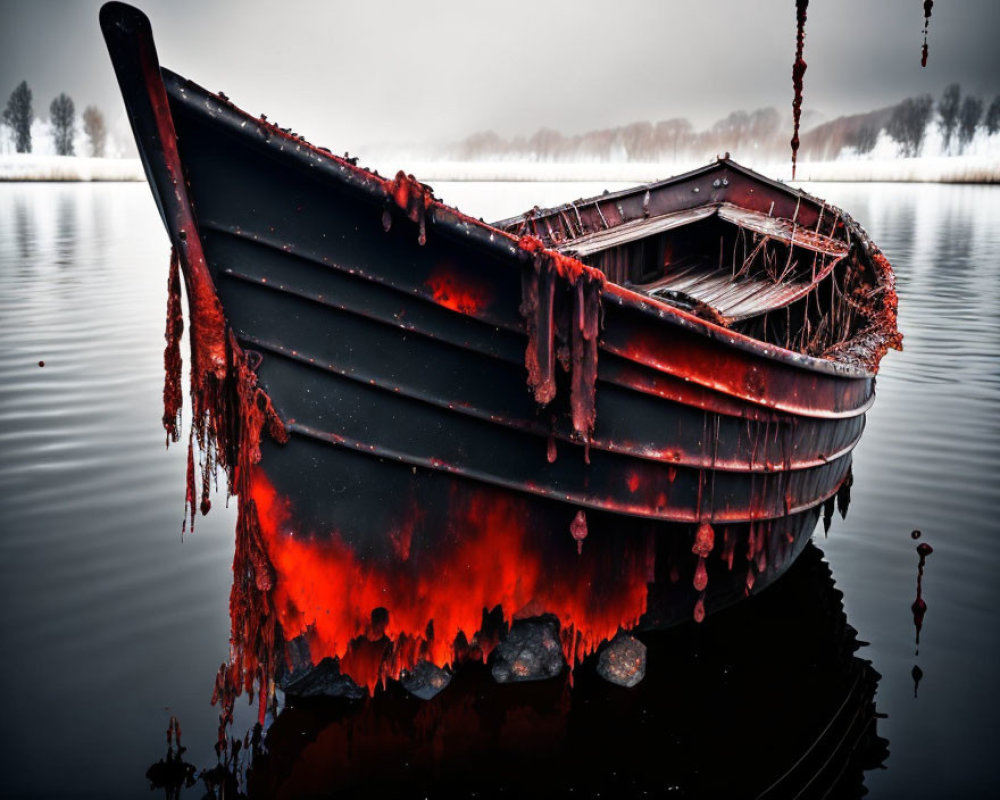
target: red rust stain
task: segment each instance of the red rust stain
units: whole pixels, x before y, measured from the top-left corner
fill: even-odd
[[[458,270],[447,264],[438,264],[432,270],[425,284],[431,289],[434,300],[441,305],[464,314],[475,314],[490,304],[492,297],[490,286],[486,283],[477,280],[475,276]]]
[[[807,66],[803,58],[805,27],[807,15],[808,0],[796,0],[796,22],[797,26],[796,41],[796,54],[792,72],[793,84],[793,136],[791,140],[792,160],[792,179],[795,179],[797,156],[800,142],[799,135],[804,76]]]
[[[640,479],[639,475],[635,472],[630,472],[627,479],[627,484],[630,492],[634,494],[639,489],[640,483]]]
[[[921,66],[926,67],[929,53],[928,42],[928,31],[933,5],[933,0],[924,0],[923,6],[924,14],[923,42],[922,47]]]
[[[363,560],[337,534],[305,535],[296,531],[293,511],[260,470],[254,468],[251,493],[261,536],[274,571],[272,624],[278,621],[287,640],[304,634],[314,663],[327,656],[339,659],[343,671],[369,690],[425,658],[439,665],[454,663],[463,653],[485,658],[496,640],[478,636],[484,624],[484,610],[500,607],[508,620],[527,613],[553,612],[560,620],[562,644],[568,661],[575,664],[621,628],[634,626],[646,608],[650,553],[644,548],[612,564],[595,553],[580,558],[570,570],[553,570],[539,549],[520,503],[497,492],[482,489],[454,500],[453,513],[457,531],[451,547],[422,553],[418,565],[398,559],[376,563]],[[385,609],[384,622],[372,630],[372,610]]]
[[[711,525],[704,521],[697,530],[694,544],[692,547],[692,552],[702,558],[707,557],[712,551],[714,547],[714,531]]]

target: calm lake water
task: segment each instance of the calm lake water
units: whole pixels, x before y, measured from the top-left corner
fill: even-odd
[[[214,765],[218,710],[209,704],[216,670],[228,654],[228,606],[236,513],[220,496],[192,533],[181,536],[185,470],[184,448],[165,449],[160,425],[164,312],[169,246],[146,185],[0,185],[0,637],[4,714],[0,732],[0,796],[147,797],[147,770],[165,755],[167,721],[174,715],[183,727],[184,759],[200,770]],[[768,689],[733,679],[723,701],[714,696],[707,665],[721,658],[720,676],[824,669],[816,659],[799,664],[797,652],[818,636],[835,644],[843,634],[843,615],[866,645],[856,653],[880,674],[874,699],[883,751],[861,767],[847,795],[865,788],[873,798],[1000,797],[1000,624],[1000,543],[996,510],[1000,467],[1000,188],[962,186],[825,184],[807,188],[855,215],[895,266],[906,351],[887,355],[878,379],[878,398],[855,456],[853,497],[849,514],[813,536],[835,582],[810,550],[803,565],[733,617],[677,630],[651,647],[648,687],[635,711],[652,763],[636,766],[616,747],[587,753],[587,782],[565,773],[559,794],[622,796],[653,786],[681,797],[699,796],[696,779],[674,765],[703,744],[722,773],[739,757],[712,738],[712,726],[739,733],[749,746],[778,727],[778,718],[819,703],[820,685],[806,691],[793,675]],[[605,187],[580,184],[439,184],[438,196],[486,219],[594,193]],[[920,542],[931,544],[921,585],[927,608],[917,646],[913,612]],[[327,730],[325,722],[282,713],[273,734]],[[670,727],[684,715],[695,686],[706,705],[693,733]],[[495,778],[480,775],[477,792],[504,783],[504,754],[498,752]],[[240,700],[235,730],[248,732],[257,714]],[[556,718],[533,698],[537,732]],[[832,635],[811,609],[834,606]],[[664,784],[645,781],[663,763]],[[536,746],[538,763],[546,763],[545,736]],[[811,586],[823,595],[812,605],[806,600]],[[202,797],[201,783],[182,796]],[[564,751],[552,763],[573,763]]]

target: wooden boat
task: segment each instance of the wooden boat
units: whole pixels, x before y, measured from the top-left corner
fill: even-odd
[[[180,278],[189,302],[193,452],[189,458],[188,504],[207,512],[210,477],[221,466],[240,501],[233,601],[235,659],[224,684],[267,689],[286,641],[307,664],[330,656],[359,683],[371,685],[425,658],[439,664],[490,652],[483,620],[495,609],[507,620],[546,613],[559,618],[563,648],[571,665],[622,628],[696,618],[774,580],[808,541],[821,509],[849,487],[851,451],[861,435],[881,356],[899,343],[891,266],[857,224],[842,211],[724,159],[676,178],[487,225],[435,200],[429,187],[402,173],[389,180],[332,154],[159,66],[147,18],[127,5],[108,3],[100,18],[149,182],[173,246],[166,352],[165,426],[176,440],[180,405]],[[671,595],[671,602],[654,602],[654,585]]]

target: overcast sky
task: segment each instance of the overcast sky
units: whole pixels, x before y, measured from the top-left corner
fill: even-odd
[[[773,106],[784,112],[790,109],[795,26],[794,0],[502,0],[434,0],[346,2],[310,0],[136,0],[151,19],[161,63],[213,91],[224,90],[237,105],[284,125],[335,151],[356,150],[367,144],[450,141],[489,128],[509,137],[550,126],[568,134],[633,122],[685,116],[701,129],[733,110]],[[930,26],[930,60],[921,70],[922,0],[811,0],[806,33],[805,111],[828,116],[870,110],[925,91],[936,96],[951,81],[990,100],[1000,89],[1000,0],[945,0],[935,3]],[[50,100],[61,90],[71,94],[79,112],[89,103],[102,107],[113,125],[125,117],[99,29],[97,0],[0,0],[0,103],[23,78],[33,88],[35,114],[47,117]]]

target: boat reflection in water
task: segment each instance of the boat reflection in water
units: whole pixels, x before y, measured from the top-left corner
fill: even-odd
[[[497,685],[488,663],[470,662],[457,669],[449,685],[429,700],[420,700],[392,679],[369,696],[289,698],[262,737],[259,726],[234,752],[230,739],[223,766],[201,776],[207,787],[251,797],[384,796],[588,796],[626,797],[672,793],[682,797],[861,797],[864,793],[864,771],[879,767],[888,754],[887,741],[878,735],[874,697],[880,675],[856,653],[860,646],[820,549],[809,543],[783,577],[769,589],[698,624],[635,632],[647,648],[647,674],[637,686],[626,689],[599,678],[596,655],[551,679]],[[651,584],[652,606],[668,614],[674,586],[662,594]]]

